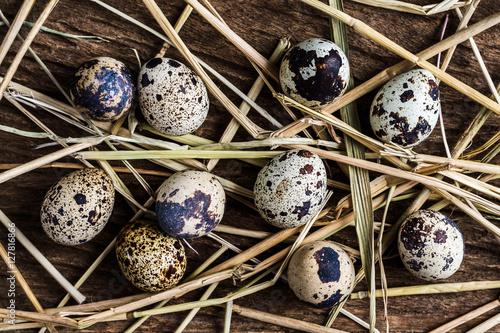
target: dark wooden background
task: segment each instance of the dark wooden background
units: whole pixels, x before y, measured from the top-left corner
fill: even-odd
[[[51,28],[70,33],[100,36],[110,41],[77,40],[40,32],[31,46],[67,90],[72,73],[82,61],[97,56],[110,56],[123,60],[137,74],[139,67],[131,47],[137,51],[143,63],[154,56],[163,45],[160,40],[89,1],[61,0],[45,24]],[[38,169],[0,185],[0,207],[68,280],[74,283],[114,237],[120,228],[133,214],[119,194],[113,215],[103,232],[90,242],[76,247],[66,247],[54,244],[44,233],[39,222],[39,210],[43,197],[49,186],[70,171],[63,169]],[[274,0],[234,1],[213,0],[213,4],[230,27],[268,58],[281,37],[290,37],[293,43],[312,37],[329,37],[328,17],[296,0]],[[426,332],[497,298],[498,290],[483,291],[425,296],[402,296],[388,299],[388,312],[391,332]],[[248,91],[257,75],[242,54],[199,16],[194,12],[179,34],[191,51],[212,66],[243,91]],[[366,6],[347,0],[344,11],[366,23],[414,53],[427,48],[438,41],[445,14],[425,17]],[[500,251],[498,241],[483,228],[473,221],[467,219],[457,222],[465,235],[466,255],[460,270],[446,281],[500,280]],[[300,302],[282,281],[274,287],[239,300],[234,304],[321,324],[325,322],[329,311],[314,309]],[[398,57],[349,29],[350,63],[356,84],[363,82],[382,70],[400,61]],[[103,262],[80,290],[90,302],[139,293],[121,275],[113,252]],[[55,307],[66,293],[18,242],[16,250],[18,266],[44,308]],[[441,94],[445,126],[451,147],[481,106],[443,84]],[[60,148],[54,147],[34,150],[34,146],[48,141],[25,138],[0,132],[0,163],[24,163]],[[458,47],[448,72],[488,96],[489,91],[467,42]],[[27,54],[13,80],[63,101],[62,96],[34,60]],[[475,37],[495,84],[500,82],[500,30],[497,26]],[[258,230],[273,230],[253,211],[230,198],[223,223]],[[258,168],[235,161],[221,161],[213,172],[252,189]],[[217,141],[230,119],[229,115],[212,96],[208,120],[195,134]],[[218,332],[223,328],[223,310],[219,308],[201,309],[185,332]],[[389,287],[394,287],[424,283],[409,275],[397,256],[384,260]],[[0,104],[0,123],[25,130],[40,131],[34,124],[4,99]],[[110,4],[155,29],[161,30],[141,1],[107,0]],[[187,313],[160,315],[150,319],[138,331],[145,332],[173,332]],[[200,255],[188,250],[188,274],[218,248],[218,244],[206,237],[190,242]],[[233,332],[291,332],[283,328],[233,315],[232,327]],[[61,136],[82,136],[82,132],[40,110],[32,110],[36,116]],[[257,102],[285,123],[290,121],[265,88]],[[438,127],[432,135],[417,151],[444,156],[442,139]],[[472,147],[478,147],[498,131],[498,116],[491,116],[479,136],[475,138]],[[482,0],[470,24],[500,10],[500,2],[496,0]],[[158,3],[171,22],[175,22],[185,6],[184,1],[159,1]],[[121,332],[133,321],[97,324],[84,332]],[[344,308],[363,318],[368,319],[368,300],[350,300]],[[0,8],[9,20],[13,20],[21,4],[21,0],[1,0]],[[139,202],[145,202],[147,195],[132,176],[123,174],[123,178]],[[353,332],[366,331],[341,314],[332,327]],[[358,108],[367,134],[367,111],[375,92],[358,100]],[[332,238],[356,248],[355,235],[351,227]],[[0,307],[7,307],[5,268],[0,271]],[[233,236],[221,235],[243,249],[255,244],[256,240]],[[395,222],[409,201],[391,205],[388,223]],[[34,310],[19,286],[16,301],[17,309]],[[462,333],[497,313],[497,309],[455,330]],[[17,41],[0,68],[1,75],[5,73],[20,45]],[[30,21],[36,21],[47,1],[39,0],[28,17]],[[236,288],[229,282],[224,282],[213,295],[222,296]],[[170,304],[199,299],[202,294],[198,290]],[[384,329],[382,301],[378,300],[378,329]],[[459,22],[455,15],[451,15],[446,36],[450,35]],[[272,129],[253,110],[249,116],[262,127]],[[161,170],[156,165],[134,160],[133,166]],[[155,188],[163,181],[162,177],[146,176],[147,181]],[[460,211],[447,209],[446,213],[455,218],[464,216]],[[246,133],[240,129],[235,140],[250,139]],[[180,54],[171,48],[166,55],[181,60]],[[438,0],[412,0],[413,4],[431,4]],[[5,246],[7,242],[5,230],[2,225],[0,242]],[[333,177],[342,181],[347,181],[340,171],[334,171]],[[221,85],[237,106],[241,101]],[[347,193],[336,191],[332,204]],[[8,29],[0,26],[0,38],[4,36]],[[364,282],[356,290],[366,290]],[[338,169],[334,163],[329,163],[333,171]],[[232,254],[225,254],[221,260],[227,259]],[[22,35],[27,35],[27,28],[23,28]],[[376,219],[382,218],[378,210]],[[72,162],[69,157],[62,162]],[[271,251],[259,257],[265,258]]]

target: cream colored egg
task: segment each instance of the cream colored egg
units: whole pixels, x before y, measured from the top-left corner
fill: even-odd
[[[129,223],[121,229],[118,235],[115,247],[117,259],[120,267],[125,276],[135,287],[148,292],[155,292],[169,289],[175,286],[183,276],[187,266],[187,262],[184,248],[181,241],[166,234],[161,230],[156,222],[150,221],[139,220],[134,222]]]
[[[158,221],[161,228],[168,234],[174,237],[181,238],[193,238],[202,236],[206,234],[216,227],[220,222],[223,216],[225,208],[226,200],[225,192],[219,180],[213,175],[207,172],[201,171],[190,170],[176,173],[166,180],[159,188],[156,201],[156,212]]]
[[[312,38],[303,41],[295,45],[284,55],[281,63],[279,72],[280,82],[283,92],[289,97],[306,106],[312,108],[321,108],[330,105],[336,100],[346,91],[349,78],[349,65],[348,60],[341,48],[331,41],[320,38]]]
[[[331,242],[325,241],[318,241],[303,246],[295,252],[290,261],[287,275],[290,287],[298,298],[317,307],[322,308],[331,307],[339,303],[347,297],[351,292],[353,287],[355,275],[354,265],[349,255],[337,245]]]
[[[392,142],[405,147],[412,147],[417,145],[428,137],[436,125],[441,107],[439,91],[434,75],[427,70],[421,69],[415,69],[396,76],[382,87],[376,95],[372,103],[370,110],[370,121],[372,129],[376,136],[386,143]]]
[[[430,281],[438,280],[448,278],[460,268],[464,255],[464,240],[461,232],[456,224],[449,218],[440,212],[429,210],[419,210],[408,217],[401,226],[398,238],[398,248],[401,259],[405,267],[414,275],[422,279]]]
[[[187,66],[173,59],[167,58],[154,58],[147,62],[142,68],[139,74],[138,93],[140,108],[147,122],[157,130],[167,135],[178,136],[191,133],[201,126],[207,115],[209,108],[209,101],[206,86],[198,75]]]
[[[84,243],[92,239],[103,229],[111,215],[113,209],[115,196],[114,187],[112,181],[106,173],[100,169],[92,168],[75,171],[65,176],[51,187],[46,194],[41,207],[41,224],[46,234],[57,243],[65,245],[76,245]]]
[[[262,168],[257,177],[254,187],[254,198],[255,204],[260,214],[268,223],[281,228],[290,228],[305,224],[318,212],[325,197],[327,188],[327,179],[326,170],[322,160],[315,154],[307,150],[296,149],[282,153],[271,160],[267,165]]]

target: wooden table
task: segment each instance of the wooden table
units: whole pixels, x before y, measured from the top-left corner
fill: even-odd
[[[115,57],[128,64],[136,75],[139,69],[134,49],[143,64],[156,55],[163,45],[160,39],[89,1],[61,0],[44,25],[61,32],[104,37],[108,42],[68,38],[40,31],[31,46],[67,91],[73,71],[84,61],[97,56]],[[57,246],[43,233],[39,220],[39,210],[44,195],[51,184],[70,171],[64,168],[45,168],[32,171],[0,185],[0,208],[70,282],[75,283],[134,213],[119,194],[114,212],[105,230],[89,243],[74,247]],[[281,38],[288,37],[294,43],[312,37],[329,38],[329,25],[327,16],[297,0],[243,1],[227,1],[213,0],[212,4],[231,28],[265,57],[269,57]],[[390,298],[386,306],[391,332],[426,332],[497,298],[498,290],[424,296],[405,296]],[[252,66],[240,52],[197,13],[193,13],[180,32],[180,36],[192,52],[222,74],[245,93],[258,76]],[[416,53],[438,42],[445,17],[444,13],[427,17],[372,7],[346,0],[345,12],[364,22],[411,52]],[[464,218],[457,222],[465,237],[466,255],[460,270],[445,282],[496,280],[500,279],[500,250],[497,239],[474,221]],[[299,301],[281,280],[272,288],[235,301],[237,305],[320,324],[327,320],[328,310],[315,309]],[[399,57],[348,28],[351,70],[356,84],[362,83],[386,68],[400,61]],[[135,294],[140,292],[123,279],[113,252],[104,261],[80,289],[90,302]],[[17,265],[44,308],[55,307],[66,293],[21,245],[16,244]],[[448,142],[452,147],[480,108],[478,104],[443,83],[441,87],[442,108]],[[49,141],[22,137],[0,131],[0,163],[24,163],[59,149],[56,145],[34,150],[38,145]],[[490,93],[468,42],[459,45],[448,70],[450,74],[486,95]],[[27,54],[14,76],[14,81],[64,102],[62,95],[31,56]],[[500,28],[494,27],[474,37],[495,84],[500,83]],[[223,223],[248,229],[274,231],[256,212],[233,199],[229,199]],[[212,172],[251,189],[259,168],[234,159],[219,162]],[[232,117],[212,95],[208,119],[195,134],[217,141]],[[211,307],[200,310],[185,332],[222,332],[224,317],[223,308]],[[384,262],[388,285],[392,287],[424,284],[405,270],[398,256],[393,252]],[[37,126],[4,99],[0,102],[0,124],[30,131],[40,131]],[[107,0],[109,4],[156,30],[162,31],[141,1]],[[175,330],[187,313],[183,312],[153,317],[140,327],[141,332],[169,332]],[[199,238],[190,242],[200,255],[188,250],[188,274],[218,249],[219,245],[211,239]],[[286,328],[241,317],[235,314],[230,328],[235,332],[292,332]],[[84,136],[83,132],[42,110],[30,110],[43,122],[60,136]],[[267,88],[256,102],[284,123],[291,122]],[[440,130],[436,128],[431,137],[414,151],[445,156]],[[498,116],[492,115],[474,140],[470,149],[479,147],[498,131]],[[472,18],[472,24],[500,10],[499,0],[482,0]],[[186,5],[183,1],[157,1],[170,22],[175,22]],[[119,332],[127,328],[134,320],[97,324],[84,332]],[[363,130],[372,136],[367,117],[368,109],[375,91],[357,100]],[[368,299],[348,301],[344,308],[367,321],[369,311]],[[131,174],[120,174],[139,202],[145,202],[148,196]],[[341,314],[332,327],[351,332],[365,332],[363,328]],[[22,4],[20,0],[3,0],[0,9],[11,22]],[[353,228],[348,228],[331,238],[353,247],[358,247]],[[244,250],[257,243],[255,239],[219,234]],[[391,205],[388,223],[394,223],[410,202],[408,200]],[[18,285],[16,299],[16,308],[35,311]],[[497,309],[469,322],[455,330],[461,332],[470,329],[497,313]],[[15,42],[0,68],[0,73],[4,75],[21,43]],[[7,273],[2,268],[0,288],[0,308],[6,308],[8,299],[4,290]],[[36,21],[48,1],[38,1],[28,16],[28,21]],[[212,297],[220,297],[236,289],[232,282],[223,282]],[[384,330],[384,303],[379,299],[377,303],[377,328]],[[274,128],[252,110],[249,117],[264,129]],[[201,290],[170,302],[174,304],[200,299]],[[335,163],[330,163],[333,179],[348,182]],[[451,35],[460,20],[451,12],[446,35]],[[133,161],[135,167],[153,170],[165,170],[149,162]],[[154,189],[162,183],[163,177],[144,175]],[[220,83],[221,88],[238,106],[241,100]],[[465,216],[459,210],[446,209],[446,213],[454,219]],[[244,130],[240,130],[234,141],[252,139]],[[166,56],[182,60],[180,53],[172,48],[167,51]],[[336,189],[332,205],[348,193]],[[1,227],[1,244],[7,245],[5,229]],[[418,4],[434,3],[429,0],[414,0]],[[366,283],[361,283],[355,290],[366,290]],[[260,255],[261,260],[272,254],[274,250]],[[2,38],[8,30],[4,25],[0,30]],[[381,220],[382,212],[375,212],[376,220]],[[69,157],[59,162],[74,163]],[[233,255],[225,253],[219,262]],[[29,31],[25,26],[22,30],[23,37]],[[61,327],[60,332],[71,331]],[[491,331],[500,332],[498,326]]]

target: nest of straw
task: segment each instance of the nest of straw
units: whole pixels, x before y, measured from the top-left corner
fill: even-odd
[[[26,0],[20,5],[7,1],[8,15],[1,12],[3,40],[0,50],[2,77],[0,84],[0,138],[5,146],[0,166],[2,235],[16,230],[15,247],[7,236],[1,243],[0,253],[7,266],[1,277],[16,276],[16,297],[8,296],[0,314],[0,330],[103,331],[165,330],[170,331],[289,331],[328,332],[377,330],[445,332],[462,324],[461,329],[482,332],[500,322],[492,312],[498,305],[499,230],[498,145],[498,71],[490,70],[498,51],[483,46],[497,46],[500,9],[494,0],[444,1],[440,3],[358,0],[344,4],[331,0],[327,3],[311,0],[237,4],[191,0],[169,4],[147,0],[137,3],[92,1],[74,4],[52,0],[33,6],[35,1]],[[141,119],[139,111],[112,124],[88,120],[73,108],[67,95],[69,76],[79,63],[96,56],[122,57],[135,67],[158,54],[165,54],[185,62],[201,76],[210,91],[211,113],[204,125],[192,135],[170,137],[159,133]],[[211,171],[218,176],[230,198],[224,221],[211,235],[192,241],[187,277],[175,288],[155,294],[140,294],[122,276],[112,253],[116,233],[127,221],[143,217],[154,218],[152,207],[155,188],[174,172],[192,168]],[[301,146],[318,154],[330,167],[328,187],[334,192],[316,219],[303,228],[277,230],[264,223],[254,209],[252,187],[257,171],[279,152]],[[67,171],[87,166],[102,167],[112,178],[120,197],[108,227],[93,242],[74,248],[62,248],[42,237],[37,212],[46,189]],[[430,70],[441,82],[444,124],[426,143],[411,150],[383,144],[365,129],[366,111],[376,90],[391,78],[415,66]],[[291,43],[310,37],[331,38],[349,52],[354,77],[347,93],[332,105],[319,111],[308,109],[280,93],[276,63]],[[448,212],[463,229],[467,248],[463,267],[444,283],[426,284],[413,278],[394,257],[394,240],[399,225],[410,213],[422,207]],[[298,301],[280,278],[292,253],[302,244],[320,239],[336,241],[357,259],[356,289],[345,302],[329,310],[313,309]],[[9,300],[15,299],[15,326],[10,321]],[[457,58],[478,61],[474,66],[452,61]],[[439,42],[439,34],[449,20],[444,39]]]

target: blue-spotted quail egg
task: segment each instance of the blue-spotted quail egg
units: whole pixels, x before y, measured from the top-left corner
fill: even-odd
[[[260,214],[268,223],[281,228],[291,228],[305,224],[318,212],[325,197],[327,188],[327,179],[326,170],[322,160],[315,154],[307,150],[295,149],[283,153],[272,159],[267,165],[262,168],[257,177],[254,187],[254,198],[255,204]]]
[[[299,299],[320,308],[325,308],[334,306],[344,300],[351,292],[353,287],[355,275],[354,266],[350,257],[346,252],[337,245],[331,242],[325,241],[316,241],[316,242],[304,245],[297,250],[293,255],[289,263],[287,276],[290,287]]]
[[[120,268],[126,277],[135,287],[148,292],[155,292],[169,289],[175,286],[183,276],[187,265],[187,261],[184,248],[181,241],[164,233],[159,227],[157,223],[153,221],[138,220],[125,225],[120,231],[118,235],[115,247],[116,255]]]
[[[439,91],[435,78],[432,73],[427,70],[421,69],[416,69],[401,74],[393,78],[382,87],[376,95],[371,105],[370,112],[370,121],[372,129],[376,136],[383,141],[388,143],[392,142],[405,147],[412,147],[417,145],[428,137],[436,125],[441,107]]]
[[[279,76],[282,89],[285,94],[291,98],[304,105],[311,108],[321,108],[327,106],[332,103],[337,99],[345,92],[349,78],[349,65],[348,60],[343,51],[333,42],[325,39],[317,38],[311,38],[295,45],[285,54],[280,65]]]
[[[65,245],[76,245],[84,243],[92,239],[103,229],[111,215],[113,209],[115,197],[114,187],[112,181],[104,171],[96,168],[91,168],[74,171],[65,176],[52,186],[46,194],[41,207],[41,224],[46,234],[57,243]]]
[[[209,100],[205,84],[195,72],[185,65],[173,59],[167,58],[155,58],[148,61],[142,68],[139,74],[138,91],[140,108],[146,120],[152,127],[165,134],[175,136],[189,134],[201,126],[207,115],[209,108]]]
[[[398,242],[398,248],[401,259],[405,267],[414,275],[424,280],[433,281],[448,278],[460,268],[464,255],[464,240],[461,232],[456,224],[449,218],[445,215],[439,212],[430,210],[419,210],[408,217],[403,223],[399,231]]]
[[[167,179],[159,188],[156,201],[156,212],[158,221],[161,228],[168,234],[174,237],[181,238],[193,238],[200,237],[206,234],[216,227],[220,222],[223,216],[225,208],[226,198],[224,190],[218,179],[213,175],[204,171],[187,170],[189,171],[178,172]]]
[[[108,57],[99,57],[85,62],[79,67],[73,76],[70,86],[70,95],[78,110],[95,120],[104,121],[114,121],[127,114],[131,107],[134,100],[134,86],[130,70],[126,65],[115,59]]]

